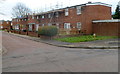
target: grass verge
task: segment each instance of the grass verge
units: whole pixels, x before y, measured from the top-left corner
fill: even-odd
[[[84,42],[97,40],[101,40],[108,39],[117,38],[117,36],[99,36],[93,37],[93,35],[86,35],[84,36],[72,37],[58,38],[54,40],[56,40],[64,42],[76,43],[79,42]]]

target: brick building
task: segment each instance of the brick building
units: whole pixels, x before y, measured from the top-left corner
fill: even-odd
[[[11,21],[7,20],[8,21],[0,20],[0,29],[5,29],[9,30],[11,27]]]
[[[90,34],[94,33],[93,30],[92,21],[95,20],[110,20],[112,18],[111,15],[111,5],[99,2],[94,2],[96,3],[87,2],[89,3],[78,5],[77,5],[69,7],[58,9],[46,12],[34,14],[32,15],[27,15],[26,17],[18,18],[13,19],[12,22],[14,29],[16,28],[17,29],[22,30],[22,27],[21,29],[20,24],[26,26],[26,31],[27,29],[28,33],[36,33],[37,30],[38,32],[38,27],[43,26],[47,26],[54,25],[58,27],[59,29],[59,34]]]

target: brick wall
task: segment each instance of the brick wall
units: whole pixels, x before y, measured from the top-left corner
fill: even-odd
[[[19,21],[15,21],[15,23],[13,20],[13,23],[14,25],[19,24],[24,24],[22,25],[26,24],[28,25],[30,22],[33,26],[31,27],[33,27],[33,31],[30,33],[35,32],[36,28],[36,24],[40,24],[38,25],[41,26],[44,24],[44,25],[48,25],[50,22],[52,25],[56,25],[59,24],[59,33],[62,34],[67,34],[65,33],[70,34],[92,34],[93,32],[92,21],[95,20],[108,20],[112,18],[111,15],[111,7],[109,6],[96,4],[94,5],[89,5],[85,4],[80,6],[82,7],[81,10],[81,14],[77,15],[77,6],[74,6],[70,7],[57,10],[53,11],[51,11],[43,13],[38,14],[28,15],[27,20],[28,21],[20,21],[23,19],[25,18],[20,18],[22,19]],[[72,29],[64,29],[64,23],[70,23],[70,28]],[[81,23],[81,27],[80,31],[77,27],[77,23],[79,22]],[[69,15],[67,16],[65,16],[65,9],[68,9],[69,13]],[[55,15],[51,17],[53,18],[48,18],[49,13],[50,14],[53,15],[53,14]],[[59,15],[57,18],[56,15],[57,11],[59,14]],[[45,18],[42,18],[43,14]],[[27,28],[28,30],[29,26],[27,26]],[[32,18],[33,17],[35,18]],[[38,17],[40,18],[37,18]]]

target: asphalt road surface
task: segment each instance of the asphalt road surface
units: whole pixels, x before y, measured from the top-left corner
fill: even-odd
[[[37,42],[30,40],[22,38],[6,33],[2,33],[2,40],[3,40],[2,44],[8,51],[7,53],[3,55],[2,60],[2,71],[5,72],[118,72],[118,51],[117,49],[109,50],[98,49],[96,50],[90,49],[66,48],[53,46],[38,42]]]

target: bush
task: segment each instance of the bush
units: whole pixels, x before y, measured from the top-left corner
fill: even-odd
[[[57,27],[55,26],[45,26],[43,27],[39,27],[38,32],[39,35],[47,36],[51,37],[57,35],[58,31]]]

